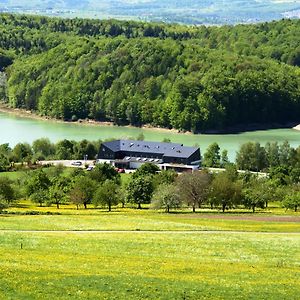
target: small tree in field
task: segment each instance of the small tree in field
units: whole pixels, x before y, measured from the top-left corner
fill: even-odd
[[[152,177],[150,176],[139,176],[141,177],[134,178],[132,177],[128,184],[127,189],[126,197],[128,201],[128,202],[135,203],[138,205],[138,209],[141,209],[141,204],[143,204],[150,203],[152,196],[153,190],[153,186]]]
[[[243,197],[242,202],[246,208],[251,208],[254,214],[256,207],[263,208],[264,208],[264,206],[265,202],[260,189],[256,189],[252,187],[250,188],[248,188],[243,191]]]
[[[119,202],[119,195],[118,193],[119,187],[114,181],[110,180],[106,180],[96,191],[94,195],[93,202],[96,206],[103,205],[108,207],[108,211],[111,211],[111,209],[113,205],[117,205]]]
[[[287,209],[293,209],[296,213],[300,205],[300,191],[295,191],[290,194],[291,195],[286,195],[283,202],[283,206]]]
[[[49,201],[49,192],[50,191],[41,189],[39,190],[30,195],[30,200],[35,203],[39,204],[40,207],[41,205],[42,207],[43,203],[48,203]]]
[[[43,203],[50,201],[49,200],[49,189],[51,185],[51,182],[47,174],[42,170],[38,170],[33,172],[32,176],[30,178],[27,182],[26,187],[26,193],[34,203],[38,203],[41,207]]]
[[[87,208],[87,204],[91,203],[93,198],[94,193],[96,189],[96,185],[95,181],[85,176],[81,176],[76,179],[72,188],[69,194],[70,200],[72,202],[78,207],[81,203],[83,205],[85,209]]]
[[[241,183],[232,181],[230,177],[225,173],[227,172],[223,172],[218,174],[217,174],[213,181],[212,182],[211,189],[211,193],[210,195],[212,199],[212,203],[216,205],[221,205],[222,207],[222,211],[225,212],[225,209],[229,207],[233,207],[234,205],[239,204],[241,197]]]
[[[56,204],[57,209],[59,209],[61,204],[65,203],[65,194],[63,190],[57,185],[52,185],[49,190],[49,195],[50,201],[49,199],[50,204]]]
[[[211,175],[205,170],[197,171],[193,173],[185,173],[179,176],[176,181],[176,185],[178,189],[180,198],[184,202],[188,205],[192,207],[193,212],[197,211],[196,210],[196,206],[200,207],[208,199],[210,183],[211,183]]]
[[[78,210],[80,205],[84,203],[85,199],[85,195],[84,191],[82,191],[80,187],[76,186],[71,189],[71,190],[69,194],[69,198],[72,203],[76,205],[77,210]]]
[[[70,185],[70,179],[62,176],[60,177],[56,177],[52,179],[51,185],[49,189],[49,204],[56,204],[57,208],[59,210],[59,206],[67,201],[67,197],[66,196],[69,191]]]
[[[13,183],[9,178],[5,177],[0,177],[0,198],[1,202],[8,204],[9,204],[14,200],[15,196],[15,192],[12,185]]]
[[[121,203],[122,204],[122,208],[124,208],[126,204],[127,199],[126,198],[126,188],[125,186],[121,186],[120,188],[119,186],[118,193],[118,197],[119,203]]]
[[[246,188],[242,190],[242,204],[247,208],[252,209],[252,210],[254,214],[256,207],[262,208],[267,207],[268,202],[275,198],[278,190],[274,188],[271,191],[269,183],[270,182],[263,178],[261,179],[254,177],[249,180],[249,181]]]
[[[176,209],[181,207],[182,203],[180,198],[178,189],[175,185],[169,184],[163,184],[159,186],[158,187],[155,193],[153,194],[151,204],[152,208],[157,209],[159,209],[164,208],[167,213],[169,213],[172,208]]]

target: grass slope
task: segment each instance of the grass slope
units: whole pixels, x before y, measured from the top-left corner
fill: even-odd
[[[300,288],[300,230],[299,213],[289,215],[280,210],[277,214],[263,213],[256,214],[246,213],[200,213],[194,214],[185,212],[173,214],[167,214],[148,210],[118,209],[111,213],[96,209],[76,210],[72,205],[65,205],[59,210],[53,207],[36,207],[28,202],[21,202],[18,206],[10,209],[11,214],[0,215],[0,290],[0,299],[177,299],[298,299]],[[12,213],[25,213],[32,211],[58,213],[61,215],[17,215]],[[217,230],[221,232],[210,232],[205,230]],[[114,232],[114,230],[126,230],[123,232]],[[272,222],[265,220],[271,218]]]
[[[299,234],[286,235],[254,233],[242,234],[219,234],[143,233],[98,233],[90,234],[68,233],[1,233],[0,235],[0,272],[5,275],[0,278],[0,298],[5,299],[298,299],[300,287],[299,266],[300,256],[299,252],[300,242]]]
[[[139,230],[154,231],[174,230],[181,231],[201,231],[205,230],[230,231],[274,232],[300,232],[300,222],[280,222],[277,220],[269,222],[267,221],[259,221],[250,218],[245,220],[235,219],[219,219],[211,218],[209,214],[201,213],[194,215],[190,213],[178,214],[167,214],[150,211],[129,211],[109,213],[95,210],[91,211],[87,211],[79,212],[79,214],[48,215],[5,215],[0,218],[0,228],[8,230],[78,230],[107,230],[105,231],[116,230],[135,231]],[[48,211],[46,207],[44,212]]]

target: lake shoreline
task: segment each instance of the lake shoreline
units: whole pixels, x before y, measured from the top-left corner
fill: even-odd
[[[188,131],[184,132],[176,129],[172,129],[156,127],[149,125],[144,125],[139,127],[131,125],[117,125],[112,122],[106,121],[98,121],[90,119],[80,119],[77,121],[65,121],[60,119],[52,118],[48,116],[41,116],[31,111],[23,109],[16,108],[12,108],[6,105],[7,104],[0,103],[0,112],[10,114],[19,117],[29,118],[31,119],[45,121],[50,121],[55,123],[72,124],[76,125],[97,126],[119,127],[134,128],[139,128],[148,130],[155,130],[159,132],[164,132],[168,133],[168,132],[185,134],[189,134],[193,135],[193,133]]]
[[[300,130],[300,126],[299,121],[293,121],[295,122],[279,123],[253,123],[245,125],[244,124],[232,126],[227,127],[222,130],[207,130],[202,134],[209,134],[213,135],[224,134],[224,135],[229,134],[239,134],[248,132],[259,131],[265,131],[275,129],[291,129]]]
[[[90,124],[64,122],[50,119],[47,123],[40,117],[33,118],[31,113],[26,113],[22,112],[23,117],[18,117],[21,111],[12,111],[9,113],[3,110],[0,113],[0,127],[2,128],[0,136],[0,144],[8,144],[12,147],[19,143],[27,143],[31,144],[36,140],[42,138],[48,138],[53,144],[66,139],[74,141],[80,141],[84,140],[93,141],[103,141],[115,139],[133,139],[135,140],[143,135],[145,140],[155,142],[162,141],[168,139],[174,143],[183,144],[186,146],[199,146],[203,155],[211,143],[218,143],[219,147],[228,151],[228,156],[230,161],[235,161],[236,154],[242,144],[250,142],[256,142],[264,145],[268,142],[276,142],[280,144],[287,140],[293,148],[299,147],[300,131],[293,129],[282,129],[258,131],[247,132],[238,134],[199,134],[201,135],[176,133],[168,130],[155,129],[147,128],[147,129],[130,126],[125,127],[119,126],[102,126]]]
[[[244,125],[244,124],[227,127],[221,130],[206,130],[202,132],[198,132],[194,133],[190,131],[183,131],[176,129],[172,129],[157,127],[153,126],[149,124],[138,127],[139,126],[127,125],[117,125],[112,122],[106,121],[98,121],[90,119],[80,119],[77,121],[66,121],[59,119],[52,118],[48,116],[41,116],[31,111],[23,109],[9,107],[8,105],[2,102],[0,105],[0,112],[4,113],[8,113],[14,115],[18,117],[22,117],[29,118],[37,120],[48,121],[59,123],[79,125],[94,126],[110,126],[132,128],[139,128],[148,130],[155,130],[159,132],[171,133],[188,134],[186,135],[203,134],[215,135],[222,134],[237,134],[256,131],[275,129],[292,129],[300,131],[300,126],[299,122],[277,123],[271,123],[261,124],[255,123]]]

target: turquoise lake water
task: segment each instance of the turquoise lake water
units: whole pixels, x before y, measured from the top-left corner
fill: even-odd
[[[36,139],[43,137],[48,137],[53,143],[62,139],[83,140],[81,139],[93,140],[115,138],[125,138],[136,137],[141,133],[145,135],[145,140],[154,141],[161,141],[165,138],[169,138],[173,142],[181,143],[185,145],[190,146],[197,144],[201,147],[202,154],[210,143],[216,142],[220,145],[221,149],[227,149],[229,153],[229,157],[232,161],[241,144],[250,141],[260,142],[263,146],[267,141],[271,142],[276,141],[280,143],[286,140],[294,147],[300,146],[300,132],[293,129],[277,129],[247,132],[236,134],[199,134],[195,135],[189,134],[161,131],[153,129],[116,126],[83,124],[38,120],[30,118],[16,116],[11,114],[0,112],[0,144],[4,143],[8,143],[12,146],[19,142],[28,142],[30,143]]]

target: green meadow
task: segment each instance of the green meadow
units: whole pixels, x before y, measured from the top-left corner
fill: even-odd
[[[226,214],[232,216],[232,219],[217,218],[212,217],[221,214],[197,213],[199,214],[183,213],[166,214],[161,212],[141,211],[127,209],[127,210],[109,213],[105,211],[90,210],[84,211],[74,211],[74,214],[61,212],[61,215],[6,215],[0,216],[0,228],[4,230],[35,230],[45,231],[49,230],[66,231],[84,231],[88,230],[93,231],[236,231],[259,232],[300,232],[300,217],[297,222],[290,222],[287,217],[288,222],[282,222],[280,217],[273,220],[270,215],[271,221],[258,221],[251,218],[243,220],[243,215],[230,214]],[[53,213],[53,210],[48,210]]]
[[[298,299],[300,289],[299,256],[300,240],[298,234],[226,233],[149,233],[137,232],[115,233],[33,232],[10,232],[0,232],[0,246],[1,261],[0,298],[5,299]]]
[[[187,211],[170,214],[148,210],[124,209],[118,208],[112,213],[96,209],[79,210],[67,205],[58,210],[53,207],[36,207],[24,202],[10,209],[10,213],[0,215],[0,299],[298,299],[300,290],[300,231],[299,214],[280,211],[252,214],[243,212],[222,214],[204,212],[193,214]],[[34,211],[41,215],[26,215]]]

